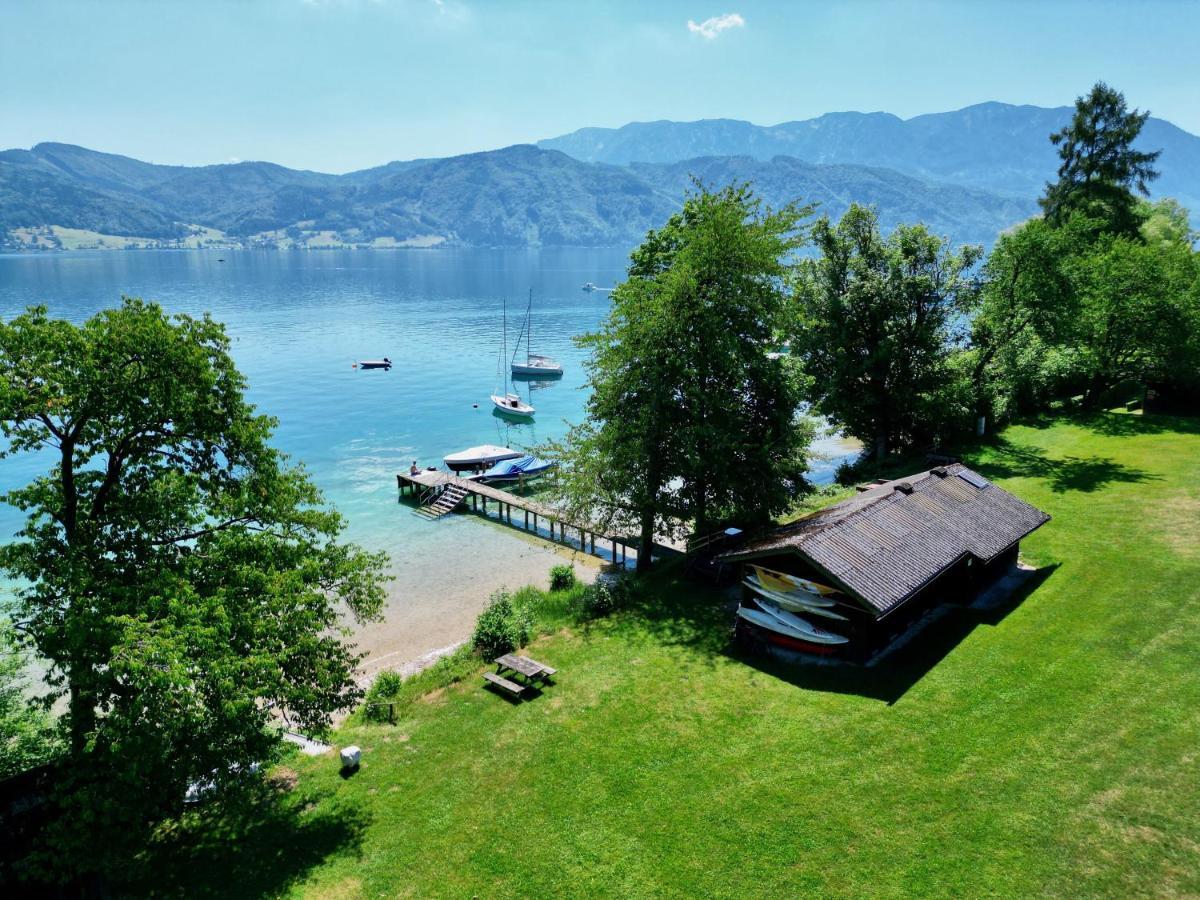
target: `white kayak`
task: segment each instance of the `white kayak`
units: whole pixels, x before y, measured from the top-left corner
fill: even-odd
[[[742,583],[765,600],[792,612],[802,612],[807,616],[818,616],[828,619],[835,619],[839,622],[848,622],[848,619],[839,612],[835,612],[826,606],[820,606],[799,600],[790,594],[779,594],[746,581]]]
[[[778,591],[801,590],[819,594],[825,596],[840,593],[837,589],[807,579],[755,565],[750,566],[765,585],[770,586],[771,581],[780,582],[778,586],[771,588]]]
[[[804,633],[807,639],[820,643],[833,644],[847,643],[849,639],[843,636],[826,631],[800,617],[774,604],[769,600],[764,599],[756,602],[764,611],[786,625]]]
[[[791,603],[797,603],[812,607],[832,608],[836,602],[833,598],[801,590],[783,591],[770,587],[752,574],[745,579],[746,584],[756,591],[774,599],[782,598],[781,604],[787,606]]]
[[[848,643],[848,638],[832,634],[794,617],[806,627],[797,627],[783,621],[776,616],[766,612],[746,607],[739,607],[737,613],[739,617],[759,627],[796,640],[813,644],[835,645]]]
[[[848,621],[847,617],[825,606],[812,604],[796,599],[794,595],[786,595],[764,589],[748,580],[743,583],[767,602],[772,602],[777,606],[788,611],[818,616],[833,620]]]

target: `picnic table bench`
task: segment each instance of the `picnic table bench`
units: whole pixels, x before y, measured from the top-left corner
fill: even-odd
[[[525,686],[510,680],[498,674],[489,671],[484,673],[483,676],[486,681],[515,696],[520,696],[525,689]]]
[[[555,668],[523,656],[512,654],[505,654],[493,660],[497,666],[497,672],[485,672],[483,676],[487,682],[515,696],[520,696],[529,685],[536,680],[544,682],[558,672]],[[529,684],[523,684],[509,679],[502,674],[505,670],[524,677]]]

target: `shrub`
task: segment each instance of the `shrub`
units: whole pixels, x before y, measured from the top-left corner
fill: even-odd
[[[491,596],[490,604],[478,617],[472,639],[472,645],[486,660],[492,660],[515,649],[528,639],[532,630],[532,621],[527,611],[515,610],[508,592],[498,591]]]
[[[397,672],[386,670],[377,675],[367,692],[363,714],[365,719],[369,721],[386,721],[390,715],[386,703],[395,701],[400,694],[403,686],[403,677]]]
[[[631,588],[627,579],[619,576],[605,576],[598,579],[584,591],[581,602],[584,618],[597,618],[605,616],[627,605],[631,597]]]
[[[566,564],[553,566],[550,571],[550,591],[557,591],[567,590],[573,587],[576,583],[576,576],[572,565]]]

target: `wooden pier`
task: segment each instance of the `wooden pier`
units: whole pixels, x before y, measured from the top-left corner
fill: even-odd
[[[418,512],[424,511],[430,518],[438,518],[469,502],[472,511],[487,516],[489,502],[494,503],[500,522],[539,535],[542,521],[548,527],[550,541],[574,545],[576,537],[581,550],[595,556],[611,557],[612,562],[624,566],[629,552],[638,553],[637,543],[624,538],[599,534],[593,530],[564,520],[559,511],[533,500],[446,472],[425,470],[415,474],[397,473],[397,481],[400,497],[411,496],[422,502]],[[514,509],[520,514],[514,523]],[[672,553],[673,548],[660,548]],[[602,552],[597,552],[598,541]]]

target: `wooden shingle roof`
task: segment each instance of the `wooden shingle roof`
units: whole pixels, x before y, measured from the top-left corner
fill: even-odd
[[[788,552],[798,553],[826,572],[880,616],[894,609],[968,553],[986,563],[1049,520],[1050,516],[991,483],[967,467],[957,463],[879,485],[841,503],[816,512],[721,557],[730,561]]]

